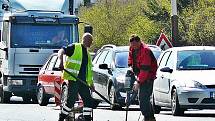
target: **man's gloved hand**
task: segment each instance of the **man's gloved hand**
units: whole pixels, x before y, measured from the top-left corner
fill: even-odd
[[[95,86],[93,84],[90,86],[90,90],[93,92],[95,92]]]
[[[134,83],[133,89],[134,91],[138,91],[138,90],[140,86],[140,84],[138,83]],[[136,82],[137,82],[137,81],[136,80]]]

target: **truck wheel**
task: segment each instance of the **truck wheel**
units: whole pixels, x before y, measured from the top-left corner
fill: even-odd
[[[3,101],[3,86],[4,85],[0,84],[0,103],[4,102]]]
[[[12,96],[11,93],[4,91],[3,92],[3,96],[2,97],[3,103],[9,103],[10,101],[10,97]]]
[[[45,94],[44,90],[45,89],[41,86],[40,85],[37,93],[37,99],[40,106],[47,106],[49,102],[49,97]]]

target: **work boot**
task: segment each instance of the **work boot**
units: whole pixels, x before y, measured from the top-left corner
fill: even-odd
[[[64,119],[68,116],[64,114],[59,114],[59,120],[57,121],[64,121]]]

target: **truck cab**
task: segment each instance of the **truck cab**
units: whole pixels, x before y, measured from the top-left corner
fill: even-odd
[[[64,10],[65,6],[67,6],[66,1],[52,0],[54,7],[50,7],[49,3],[44,3],[40,6],[35,6],[38,4],[38,0],[33,0],[26,2],[26,0],[15,0],[11,3],[2,3],[2,9],[0,13],[0,72],[2,76],[1,79],[0,84],[2,88],[2,93],[1,100],[6,103],[10,101],[10,96],[21,96],[24,101],[37,101],[36,95],[37,83],[37,77],[40,69],[44,64],[47,58],[53,53],[58,51],[61,47],[75,42],[79,42],[79,38],[78,28],[79,20],[77,16],[68,14],[67,15],[68,11]]]

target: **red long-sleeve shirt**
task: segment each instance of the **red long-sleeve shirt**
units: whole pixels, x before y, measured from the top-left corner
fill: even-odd
[[[138,78],[138,83],[140,83],[140,85],[145,84],[143,83],[147,80],[153,79],[153,81],[156,77],[156,73],[157,69],[158,68],[156,59],[153,54],[149,47],[145,44],[143,42],[134,57],[134,52],[135,50],[131,47],[130,46],[129,51],[128,64],[130,67],[131,65],[134,71],[134,68],[137,68],[138,72],[136,74]]]

